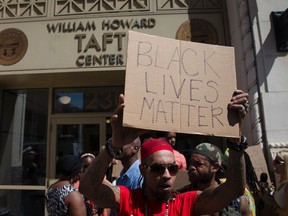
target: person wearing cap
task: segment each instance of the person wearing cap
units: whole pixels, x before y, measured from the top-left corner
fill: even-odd
[[[46,206],[48,215],[53,215],[86,216],[86,209],[83,196],[78,191],[73,185],[79,178],[79,174],[82,169],[82,161],[77,157],[73,155],[66,155],[58,159],[57,164],[57,168],[61,175],[58,181],[53,184],[49,187],[45,197]]]
[[[183,192],[198,190],[203,191],[208,188],[218,186],[224,182],[217,178],[217,174],[220,170],[223,162],[223,155],[221,150],[216,146],[212,144],[208,143],[201,143],[195,147],[195,148],[192,152],[189,163],[188,173],[190,184],[178,190],[181,193],[185,193]],[[244,195],[233,200],[224,208],[217,213],[214,214],[219,215],[238,215],[247,216],[252,215],[249,210],[248,201]]]
[[[124,127],[122,124],[123,120],[124,99],[124,95],[120,95],[119,100],[119,104],[111,117],[112,135],[112,142],[107,142],[104,149],[95,159],[82,178],[79,190],[101,207],[105,207],[112,208],[121,215],[133,216],[156,215],[163,216],[174,215],[200,215],[211,214],[220,210],[226,206],[232,200],[240,196],[244,193],[245,185],[245,177],[243,156],[243,152],[231,150],[229,159],[229,163],[227,173],[227,181],[219,187],[215,187],[209,188],[203,191],[190,191],[182,194],[178,194],[173,190],[173,186],[178,169],[173,152],[173,148],[164,139],[150,139],[143,143],[141,147],[141,158],[140,171],[144,179],[142,188],[131,190],[123,186],[115,186],[107,185],[103,180],[107,168],[113,157],[118,155],[120,150],[125,144],[130,143],[146,131],[142,129]],[[248,100],[248,94],[237,89],[228,105],[228,109],[238,110],[244,118],[246,112],[243,106]],[[235,148],[239,145],[235,143]]]

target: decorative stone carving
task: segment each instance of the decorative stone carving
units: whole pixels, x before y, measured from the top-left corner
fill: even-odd
[[[143,10],[146,11],[150,9],[149,0],[105,0],[85,1],[81,1],[73,0],[69,1],[65,0],[56,0],[55,15],[55,16],[60,15],[78,14],[101,13],[107,13],[131,11],[139,11]]]
[[[188,41],[198,42],[202,43],[213,44],[218,44],[218,35],[217,31],[212,24],[207,21],[200,19],[192,19],[183,23],[179,28],[176,34],[176,39]]]
[[[23,17],[37,17],[46,16],[47,6],[47,0],[28,1],[26,0],[12,0],[6,1],[8,0],[4,1],[0,1],[0,19],[7,19]]]
[[[21,30],[13,28],[9,28],[4,30],[0,32],[0,64],[3,65],[11,65],[16,63],[21,60],[24,56],[27,50],[28,45],[28,41],[26,36]]]
[[[222,8],[222,0],[189,0],[191,1],[185,0],[157,0],[157,10],[170,10],[177,9],[175,10],[184,9],[188,10],[187,9],[191,10],[196,9],[209,9]]]

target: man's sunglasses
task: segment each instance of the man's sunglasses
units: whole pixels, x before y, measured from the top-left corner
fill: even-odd
[[[179,168],[177,164],[167,164],[169,165],[161,164],[154,164],[150,166],[146,165],[145,166],[150,169],[150,171],[154,173],[159,175],[163,175],[166,169],[168,169],[168,170],[170,174],[170,175],[175,176],[178,172]]]
[[[272,162],[277,165],[285,164],[286,163],[282,160],[276,159]]]

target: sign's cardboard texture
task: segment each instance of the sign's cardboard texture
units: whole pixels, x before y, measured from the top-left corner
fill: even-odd
[[[245,150],[248,154],[250,157],[251,162],[253,166],[255,172],[258,178],[259,180],[260,178],[260,174],[264,172],[268,174],[269,173],[266,161],[264,156],[263,151],[261,147],[261,145],[253,145],[255,146],[250,146]],[[271,183],[269,178],[268,181],[270,183]]]
[[[230,47],[203,44],[171,39],[129,31],[128,48],[128,53],[125,82],[125,105],[123,121],[124,126],[140,128],[151,130],[172,131],[182,133],[234,137],[239,137],[239,127],[235,120],[236,114],[227,111],[227,106],[236,87],[236,75],[235,68],[234,49]]]

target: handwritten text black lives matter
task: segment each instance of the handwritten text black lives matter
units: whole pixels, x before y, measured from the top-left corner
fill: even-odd
[[[217,72],[210,60],[217,55],[215,50],[204,50],[200,52],[191,48],[186,48],[182,50],[177,45],[169,57],[165,59],[160,55],[158,51],[163,48],[149,42],[139,41],[137,49],[137,71],[143,74],[143,87],[145,90],[145,94],[142,99],[141,109],[139,118],[141,121],[144,116],[151,116],[151,123],[160,122],[167,124],[173,124],[175,121],[176,112],[186,112],[187,119],[185,119],[185,125],[190,127],[197,117],[197,127],[217,127],[225,125],[220,118],[223,113],[223,108],[217,104],[219,97],[219,82],[222,78]],[[202,70],[195,70],[192,62],[196,62],[201,65]],[[168,90],[172,90],[173,94],[168,100],[164,99]],[[153,79],[157,79],[157,88],[151,84]],[[180,70],[171,72],[172,65],[176,66]],[[187,97],[184,103],[180,102],[182,97]],[[150,69],[152,68],[157,69],[156,71]]]

